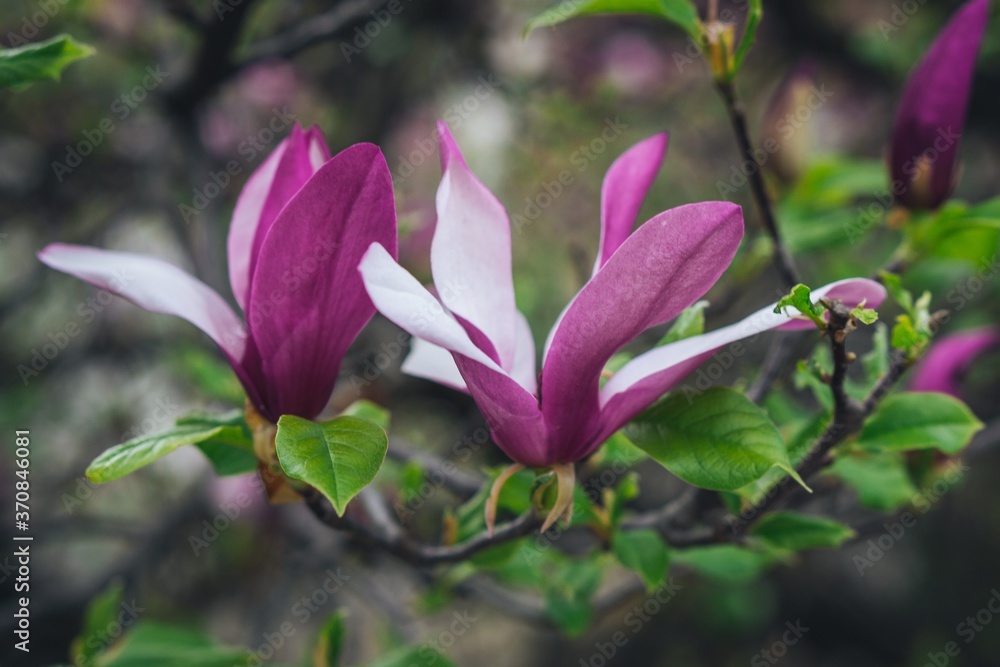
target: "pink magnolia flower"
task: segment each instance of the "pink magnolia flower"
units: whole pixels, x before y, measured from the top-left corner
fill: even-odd
[[[944,336],[933,343],[915,371],[912,379],[909,384],[909,389],[913,391],[944,393],[961,398],[960,380],[978,356],[993,348],[1000,347],[1000,330],[996,327],[983,327]]]
[[[904,205],[912,209],[936,209],[951,195],[958,176],[958,146],[963,130],[976,59],[987,22],[989,9],[989,0],[972,0],[965,4],[942,30],[911,75],[901,98],[893,128],[889,162],[893,191]]]
[[[468,168],[445,123],[440,123],[443,176],[437,195],[438,221],[431,249],[431,265],[437,297],[422,286],[376,242],[365,255],[359,268],[378,311],[417,338],[403,368],[409,373],[471,393],[489,424],[496,444],[518,464],[556,469],[561,482],[572,475],[572,463],[589,455],[610,436],[674,386],[719,348],[770,328],[815,326],[772,312],[773,305],[730,327],[654,349],[633,359],[601,386],[602,372],[610,357],[644,330],[669,321],[700,298],[718,280],[735,255],[744,231],[741,208],[725,201],[690,204],[659,213],[633,232],[634,220],[666,153],[667,135],[657,135],[638,143],[617,159],[606,174],[602,187],[600,249],[591,279],[565,309],[549,335],[540,373],[536,374],[534,342],[528,323],[516,308],[512,281],[510,221],[502,205]],[[886,296],[883,287],[869,280],[848,280],[814,291],[814,297],[839,298],[853,305],[865,300],[874,307]]]
[[[332,158],[318,127],[305,132],[296,124],[292,132],[249,178],[237,201],[228,238],[229,277],[233,293],[245,316],[241,319],[217,292],[171,263],[138,254],[52,243],[38,254],[43,263],[123,297],[148,310],[183,317],[207,334],[221,347],[259,414],[274,423],[284,413],[312,419],[323,410],[334,388],[343,354],[375,312],[355,268],[372,242],[396,254],[396,222],[391,176],[381,151],[372,144],[355,144]]]

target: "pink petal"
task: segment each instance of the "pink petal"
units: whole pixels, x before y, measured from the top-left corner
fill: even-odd
[[[531,394],[537,395],[537,369],[533,336],[528,322],[522,313],[516,311],[515,331],[516,341],[514,359],[510,369],[510,375]]]
[[[543,465],[547,463],[545,425],[535,397],[516,382],[486,353],[475,344],[469,334],[432,294],[404,269],[379,245],[373,244],[360,263],[359,270],[369,293],[379,312],[412,335],[436,346],[450,351],[467,387],[491,428],[495,441],[513,460],[530,465]]]
[[[744,344],[736,342],[770,330],[803,328],[800,320],[789,322],[789,317],[798,313],[794,308],[788,309],[788,314],[776,314],[773,303],[735,324],[704,334],[656,348],[634,358],[611,377],[600,392],[601,424],[599,435],[576,454],[580,457],[586,456],[626,423],[652,404],[720,349],[729,346],[720,361],[728,366],[745,353]],[[865,279],[851,279],[833,283],[812,292],[813,302],[824,296],[841,300],[851,308],[865,300],[867,307],[877,307],[886,297],[885,289],[876,282]],[[707,389],[706,381],[683,389],[698,393]],[[806,320],[807,327],[816,327],[811,321]]]
[[[909,389],[913,391],[944,393],[961,398],[961,377],[967,371],[978,356],[995,347],[1000,346],[1000,329],[990,326],[951,334],[934,341],[917,368],[909,384]]]
[[[409,375],[426,379],[462,392],[468,393],[468,389],[451,352],[444,348],[414,336],[410,352],[401,366],[401,370]]]
[[[435,287],[444,304],[465,325],[475,328],[491,345],[481,345],[488,353],[495,349],[496,359],[503,368],[509,370],[513,363],[516,345],[515,316],[516,311],[511,270],[511,247],[510,222],[503,206],[469,169],[446,124],[439,120],[438,127],[443,175],[436,197],[438,218],[431,249],[431,264]]]
[[[396,253],[396,223],[391,176],[381,151],[372,144],[356,144],[325,163],[280,212],[262,243],[251,287],[247,312],[248,326],[259,351],[263,373],[267,380],[265,403],[273,415],[290,414],[312,419],[325,407],[336,381],[342,356],[375,312],[356,267],[370,244],[377,241]]]
[[[291,133],[250,177],[242,190],[235,206],[227,244],[231,285],[237,301],[246,312],[256,261],[265,237],[282,209],[310,178],[318,167],[316,163],[328,150],[317,145],[322,142],[322,136],[314,129],[305,134],[296,123]]]
[[[601,239],[594,272],[599,270],[630,234],[642,204],[661,166],[666,153],[668,138],[666,132],[646,139],[633,146],[615,160],[605,175],[601,193]]]
[[[256,402],[257,390],[241,364],[247,347],[243,323],[221,296],[205,284],[176,266],[162,260],[137,254],[64,244],[50,244],[38,254],[39,259],[50,267],[68,274],[122,297],[149,311],[174,315],[187,320],[208,335],[222,349],[250,395]]]
[[[566,310],[551,338],[542,371],[541,401],[548,428],[556,449],[564,454],[582,445],[597,430],[599,377],[605,364],[613,354],[647,328],[670,320],[701,297],[722,275],[735,254],[743,234],[743,222],[740,207],[729,203],[712,202],[682,206],[657,215],[634,232],[580,292]]]

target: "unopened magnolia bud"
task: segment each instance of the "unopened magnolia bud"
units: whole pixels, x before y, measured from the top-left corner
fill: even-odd
[[[761,146],[769,156],[764,166],[785,182],[795,182],[805,170],[811,145],[811,121],[814,114],[825,101],[828,94],[815,86],[816,68],[812,62],[803,62],[787,74],[776,90],[762,119],[761,136]]]

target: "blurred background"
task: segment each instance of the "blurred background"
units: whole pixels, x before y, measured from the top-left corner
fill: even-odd
[[[27,658],[2,642],[2,664],[44,665],[65,662],[87,603],[113,580],[122,581],[138,617],[197,626],[223,643],[257,647],[287,619],[298,631],[277,649],[275,661],[303,660],[318,623],[339,607],[349,609],[347,665],[372,660],[389,641],[435,642],[459,665],[712,667],[783,664],[808,667],[1000,665],[1000,622],[982,623],[967,645],[959,625],[983,610],[1000,588],[999,450],[979,449],[956,484],[936,491],[915,525],[860,574],[856,556],[867,558],[890,518],[870,517],[858,540],[837,551],[812,553],[758,576],[676,577],[683,589],[634,628],[641,590],[608,606],[587,630],[573,637],[557,630],[536,609],[474,587],[453,587],[324,528],[301,506],[268,507],[254,478],[216,479],[198,451],[178,451],[147,469],[107,486],[93,486],[82,474],[90,460],[110,445],[164,428],[190,410],[243,407],[241,389],[207,338],[176,318],[152,315],[42,266],[34,254],[48,242],[61,241],[143,252],[177,262],[227,296],[225,241],[232,206],[247,176],[296,122],[322,127],[334,152],[362,140],[381,145],[394,175],[405,264],[425,280],[439,169],[433,122],[447,120],[474,170],[505,204],[514,221],[514,270],[519,307],[532,321],[537,344],[588,274],[598,244],[600,180],[613,159],[642,137],[670,132],[667,161],[642,211],[645,216],[682,203],[728,198],[745,206],[749,231],[736,263],[709,296],[709,329],[728,323],[774,300],[779,289],[756,218],[726,114],[695,47],[674,27],[641,17],[582,19],[522,37],[525,21],[548,6],[539,0],[404,0],[384,26],[369,12],[382,3],[255,0],[8,0],[0,5],[0,42],[37,41],[65,31],[96,48],[96,55],[70,67],[61,80],[0,94],[0,419],[6,432],[31,428],[34,542],[32,591],[33,651]],[[854,244],[846,230],[887,187],[881,164],[897,95],[911,66],[958,3],[941,0],[766,0],[762,27],[739,84],[756,137],[780,80],[807,61],[822,99],[789,108],[796,123],[769,175],[779,198],[791,192],[787,179],[823,163],[855,178],[825,217],[801,202],[779,207],[780,221],[811,285],[872,272],[892,255],[897,233],[876,223]],[[393,407],[393,433],[441,457],[483,425],[467,398],[398,373],[398,359],[360,394]],[[963,285],[969,301],[948,325],[950,331],[998,321],[997,232],[976,232],[954,239],[906,276],[911,289],[932,289],[940,307]],[[1000,177],[1000,20],[992,18],[976,75],[957,197],[973,203],[996,196]],[[983,421],[997,425],[1000,378],[996,354],[982,358],[963,381],[964,396]],[[360,397],[352,382],[399,331],[377,318],[346,361],[336,406]],[[431,498],[409,525],[432,536],[451,498],[444,492]],[[8,562],[0,570],[0,636],[11,638],[14,595]],[[643,472],[644,491],[665,500],[677,483],[660,468]],[[747,383],[768,347],[762,338],[726,380]],[[302,605],[339,566],[348,576],[322,604]],[[13,453],[0,457],[0,505],[12,505]],[[460,467],[470,473],[503,457],[485,446]],[[391,494],[406,466],[388,466],[380,485]],[[958,641],[961,652],[942,664],[930,659],[949,641]],[[629,639],[610,659],[602,650],[619,630]],[[797,623],[802,639],[766,654]],[[452,635],[457,612],[475,618],[459,636]],[[969,282],[982,267],[992,267],[992,279]],[[216,521],[238,499],[238,516]],[[720,3],[741,18],[744,3]],[[564,170],[572,182],[553,192]]]

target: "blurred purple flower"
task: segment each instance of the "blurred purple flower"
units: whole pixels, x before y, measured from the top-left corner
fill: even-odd
[[[991,349],[1000,346],[1000,329],[991,326],[956,333],[945,336],[933,343],[915,371],[908,388],[913,391],[945,393],[960,398],[962,393],[960,383],[962,377],[978,356]]]
[[[431,264],[437,298],[394,261],[387,250],[374,243],[359,266],[367,289],[379,311],[417,338],[402,370],[470,393],[489,423],[496,443],[518,464],[555,468],[562,483],[575,462],[589,455],[611,435],[685,377],[716,350],[736,340],[782,326],[797,328],[804,324],[772,311],[773,305],[738,324],[657,348],[635,358],[600,386],[604,366],[615,353],[644,330],[671,320],[713,286],[733,259],[744,232],[741,208],[725,201],[691,204],[662,212],[632,232],[634,221],[666,153],[667,135],[659,134],[636,144],[616,160],[607,173],[602,187],[600,248],[592,277],[561,315],[550,334],[540,375],[536,375],[534,342],[527,321],[516,308],[512,278],[510,221],[502,205],[468,168],[445,123],[440,123],[443,176],[437,195],[438,221],[431,250]],[[875,307],[886,292],[873,281],[852,279],[813,292],[855,304],[865,299]]]
[[[396,223],[391,177],[381,151],[372,144],[356,144],[332,158],[318,127],[305,132],[297,124],[291,133],[249,178],[237,201],[228,238],[229,275],[234,296],[244,312],[246,325],[217,292],[172,264],[144,255],[53,243],[38,254],[43,263],[119,295],[148,310],[181,316],[210,336],[224,352],[258,412],[273,423],[284,413],[312,419],[323,410],[332,392],[344,353],[375,311],[355,268],[371,243],[378,242],[396,254]]]
[[[942,30],[912,73],[900,100],[892,133],[889,163],[893,189],[902,204],[911,209],[936,209],[951,195],[958,177],[957,159],[959,142],[963,131],[975,64],[988,17],[989,0],[971,0],[962,7]]]

